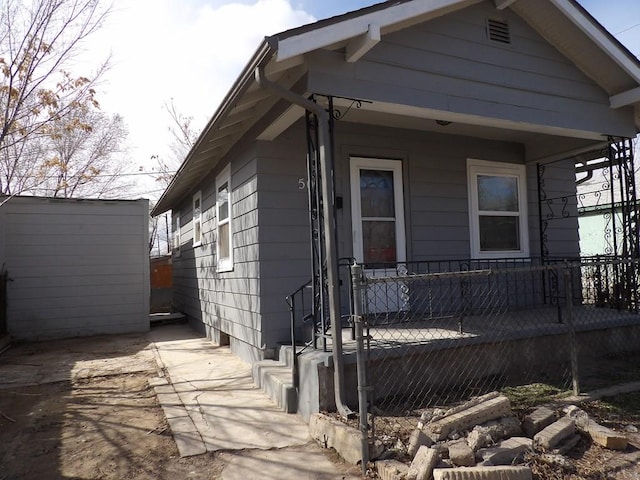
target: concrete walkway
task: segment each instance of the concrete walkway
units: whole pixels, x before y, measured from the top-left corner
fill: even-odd
[[[310,441],[308,426],[299,416],[282,412],[252,381],[250,367],[231,353],[227,347],[220,347],[198,336],[185,325],[171,325],[151,330],[150,335],[158,363],[165,375],[152,380],[155,389],[172,431],[181,456],[189,456],[220,451],[241,453],[229,457],[229,463],[221,478],[225,480],[252,478],[251,471],[263,479],[284,480],[290,478],[339,479],[360,477],[345,477],[346,465],[339,465],[329,459],[330,452],[321,450]]]

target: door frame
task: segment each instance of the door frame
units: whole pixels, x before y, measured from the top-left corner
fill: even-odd
[[[396,245],[396,263],[406,262],[406,240],[403,181],[402,160],[397,160],[352,156],[350,161],[351,214],[353,255],[358,263],[364,263],[362,229],[362,222],[360,180],[360,170],[363,169],[393,171]]]

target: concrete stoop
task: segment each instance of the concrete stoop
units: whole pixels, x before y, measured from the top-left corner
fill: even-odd
[[[264,392],[277,404],[279,408],[288,413],[296,413],[298,410],[298,399],[296,390],[293,385],[292,368],[292,351],[291,347],[282,346],[280,350],[279,360],[265,360],[257,362],[252,365],[252,377],[255,384]]]

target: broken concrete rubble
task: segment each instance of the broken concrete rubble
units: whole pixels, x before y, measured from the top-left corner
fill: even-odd
[[[613,430],[599,424],[589,417],[587,413],[575,406],[570,406],[565,409],[568,417],[574,420],[579,431],[586,434],[596,443],[608,449],[621,450],[625,450],[628,444],[628,440],[624,434],[613,431]]]
[[[405,480],[407,472],[409,468],[408,466],[401,462],[396,460],[383,460],[375,462],[376,471],[378,476],[381,480]]]
[[[515,416],[510,416],[495,420],[480,425],[476,425],[467,437],[467,442],[474,452],[481,448],[487,447],[499,441],[510,437],[522,435],[522,428],[519,420]]]
[[[469,467],[475,465],[475,455],[473,450],[472,450],[464,439],[463,439],[452,442],[449,443],[449,458],[453,465],[460,466],[465,466]]]
[[[533,444],[532,439],[524,437],[513,437],[498,443],[493,447],[481,449],[477,452],[477,456],[482,459],[482,464],[487,466],[510,465],[516,464],[518,458],[522,458],[525,452],[533,450]]]
[[[436,450],[423,446],[419,448],[419,449],[409,468],[406,476],[406,480],[430,480],[434,469],[440,461],[440,457]]]
[[[416,454],[419,448],[422,446],[430,447],[433,443],[433,442],[424,432],[421,428],[416,428],[412,433],[410,439],[409,438],[408,454],[413,458]]]
[[[526,435],[531,438],[536,434],[548,426],[555,421],[555,413],[550,409],[546,407],[538,407],[533,412],[526,416],[523,422],[523,428]]]
[[[526,480],[532,480],[532,471],[527,467],[497,466],[492,467],[478,467],[464,468],[438,469],[434,470],[434,480]]]
[[[439,441],[447,438],[449,434],[455,431],[460,432],[476,425],[484,423],[491,420],[511,415],[510,400],[504,396],[498,396],[478,404],[431,422],[425,426],[425,432],[433,441]]]
[[[545,428],[536,434],[533,439],[534,447],[538,449],[551,450],[564,439],[574,435],[575,431],[575,421],[572,419],[567,417],[563,417]]]
[[[386,480],[455,479],[530,479],[532,474],[529,468],[521,468],[524,463],[534,458],[565,471],[575,468],[570,460],[562,456],[573,449],[583,437],[575,430],[590,435],[593,441],[612,449],[623,435],[606,428],[590,420],[587,414],[576,407],[569,407],[567,415],[556,420],[558,412],[546,407],[539,407],[525,417],[522,423],[512,414],[509,399],[494,392],[486,396],[479,397],[447,411],[439,410],[428,410],[423,412],[407,444],[407,452],[397,447],[387,452],[402,456],[408,452],[413,459],[411,466],[400,467],[398,463],[390,461],[376,462],[376,468],[380,477]],[[388,448],[394,443],[387,440]],[[529,434],[525,438],[522,430]]]

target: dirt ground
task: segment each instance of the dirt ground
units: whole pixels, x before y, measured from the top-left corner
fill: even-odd
[[[148,341],[140,334],[117,337],[109,336],[26,344],[11,349],[0,356],[0,480],[38,479],[215,479],[225,464],[213,454],[181,459],[153,390],[148,385],[148,379],[157,374],[153,353]]]
[[[0,355],[0,480],[47,479],[217,479],[233,455],[251,455],[251,452],[222,453],[180,458],[162,411],[147,380],[158,374],[152,345],[143,335],[111,336],[19,345]],[[624,452],[607,451],[584,440],[567,455],[572,468],[552,467],[530,460],[536,479],[640,480],[640,433],[629,433],[630,447]],[[623,430],[631,425],[640,428],[640,394],[621,405],[612,407],[610,402],[594,402],[584,407],[599,422],[617,430]],[[386,424],[380,418],[376,425],[396,440],[407,441],[409,432],[398,432],[397,419],[388,418]],[[302,447],[308,451],[321,448],[312,444]],[[341,463],[334,454],[335,464]]]
[[[162,410],[148,380],[159,375],[153,345],[143,333],[30,343],[15,346],[0,355],[0,480],[37,479],[119,480],[132,479],[174,480],[179,479],[216,479],[221,477],[223,469],[237,470],[239,457],[247,457],[249,464],[260,454],[252,450],[231,451],[180,458]],[[328,452],[313,442],[306,445],[287,449],[288,454],[302,456]],[[354,475],[360,468],[344,464],[336,454],[329,453],[328,458],[346,478]],[[318,474],[317,479],[335,478]]]
[[[212,455],[184,458],[180,457],[154,393],[147,384],[148,375],[140,373],[96,377],[36,386],[0,390],[0,479],[212,479],[221,471],[223,464]]]

